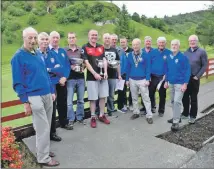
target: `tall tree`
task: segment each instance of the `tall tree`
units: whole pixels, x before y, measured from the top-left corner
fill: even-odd
[[[132,20],[137,21],[135,22],[140,22],[141,20],[141,19],[138,13],[134,12],[132,16]]]

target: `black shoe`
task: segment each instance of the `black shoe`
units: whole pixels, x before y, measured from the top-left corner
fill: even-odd
[[[146,118],[146,119],[148,123],[149,124],[153,124],[153,119],[151,118]]]
[[[54,141],[59,142],[63,139],[55,134],[57,133],[52,134],[50,136],[50,140]]]
[[[173,118],[166,121],[169,123],[173,123]],[[179,123],[181,123],[181,119],[180,118]]]
[[[134,114],[131,116],[131,120],[133,120],[137,118],[139,118],[139,114]]]
[[[156,113],[156,108],[152,108],[151,110],[153,114]]]
[[[108,112],[108,116],[112,116],[112,112]]]
[[[163,117],[164,115],[164,113],[159,113],[159,117]]]
[[[117,109],[114,109],[112,112],[115,113],[113,112],[117,112]]]
[[[174,132],[179,130],[179,123],[173,123],[171,127],[171,131],[175,131]]]

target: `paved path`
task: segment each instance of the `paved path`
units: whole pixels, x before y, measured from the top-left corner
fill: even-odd
[[[185,165],[197,152],[155,137],[156,136],[170,130],[171,125],[167,123],[167,120],[172,117],[171,108],[169,102],[166,105],[166,112],[164,117],[159,117],[156,112],[153,118],[154,124],[150,125],[147,123],[145,117],[141,117],[135,120],[130,120],[131,113],[122,114],[117,111],[118,118],[110,117],[111,123],[109,126],[98,122],[98,127],[95,129],[90,128],[90,121],[87,119],[87,125],[83,126],[79,124],[76,124],[73,131],[62,130],[61,128],[57,129],[58,134],[64,139],[60,143],[51,142],[51,150],[58,156],[54,157],[62,164],[58,167],[63,168],[115,168],[119,167],[124,168],[140,168],[151,167],[155,168],[160,167],[162,168],[167,167],[175,167],[177,168]],[[210,82],[205,85],[201,86],[199,96],[199,111],[201,111],[212,104],[214,100],[214,82]],[[35,153],[35,136],[23,140],[27,144],[31,151]],[[181,125],[187,124],[187,121],[183,121]],[[199,113],[200,118],[203,114]]]

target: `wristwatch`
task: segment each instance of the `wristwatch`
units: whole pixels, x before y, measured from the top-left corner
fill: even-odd
[[[30,104],[30,102],[28,101],[23,102],[26,103]]]

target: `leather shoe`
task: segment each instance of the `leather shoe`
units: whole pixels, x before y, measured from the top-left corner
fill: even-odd
[[[58,142],[62,140],[62,138],[58,136],[54,133],[55,134],[51,134],[50,139],[50,140]]]

